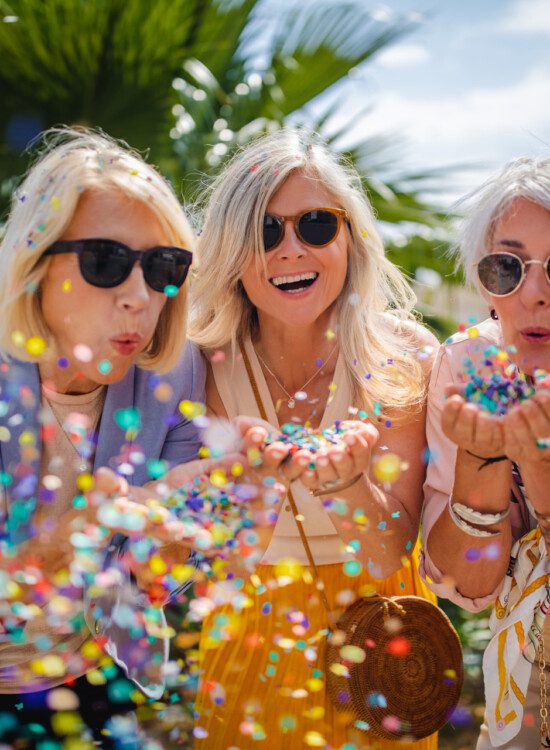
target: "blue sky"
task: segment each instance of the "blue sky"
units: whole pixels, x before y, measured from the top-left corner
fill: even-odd
[[[353,139],[376,133],[392,136],[398,146],[399,168],[404,170],[467,163],[474,167],[445,181],[445,191],[441,198],[445,205],[479,184],[484,177],[514,156],[550,154],[550,0],[390,0],[382,5],[371,5],[381,15],[418,13],[422,17],[417,28],[358,70],[356,75],[341,85],[339,94],[345,97],[347,118],[372,101],[373,111],[357,122],[349,137]],[[364,8],[366,0],[357,0]]]

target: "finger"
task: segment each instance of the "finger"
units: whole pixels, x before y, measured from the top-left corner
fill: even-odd
[[[525,455],[534,457],[537,451],[536,442],[525,420],[521,410],[516,407],[505,416],[503,428],[505,453],[516,461],[520,455]]]
[[[352,434],[360,436],[367,441],[371,448],[373,448],[377,442],[380,434],[378,429],[370,422],[354,421],[347,420],[342,423],[346,429],[343,438],[345,443],[345,434]]]
[[[107,467],[99,467],[94,474],[94,490],[109,496],[116,494],[126,495],[128,492],[128,482],[123,478]]]
[[[302,478],[303,473],[308,470],[314,470],[315,464],[314,455],[305,449],[302,449],[295,452],[288,463],[284,467],[284,475],[291,481],[293,481],[299,477]],[[307,467],[314,467],[310,469]]]
[[[520,416],[523,427],[528,431],[523,434],[530,436],[524,445],[524,449],[529,453],[532,445],[536,448],[533,452],[537,459],[547,458],[550,454],[549,444],[550,442],[550,423],[541,405],[536,400],[530,400],[523,403],[517,407],[517,414]]]
[[[338,481],[339,477],[338,473],[328,454],[323,452],[316,455],[316,463],[318,480],[321,486],[329,482],[333,482]]]
[[[500,422],[486,413],[481,412],[477,415],[475,439],[477,443],[486,447],[491,451],[497,451],[503,448],[502,428]]]
[[[451,396],[443,405],[441,420],[442,429],[447,437],[455,442],[455,426],[461,415],[462,408],[465,403],[464,399],[458,396]]]
[[[348,448],[348,452],[352,460],[351,474],[356,474],[368,470],[371,458],[371,446],[364,435],[348,433],[344,437],[344,441]]]
[[[354,460],[348,450],[338,447],[336,447],[329,450],[328,454],[332,464],[340,480],[341,480],[345,477],[351,476],[353,472]]]
[[[250,448],[254,448],[258,449],[262,448],[269,434],[267,430],[261,425],[250,427],[243,436],[243,444],[246,450]]]
[[[448,397],[455,395],[464,396],[465,386],[457,384],[449,384],[445,386],[444,391],[445,395]]]
[[[454,425],[454,430],[455,442],[459,445],[470,445],[475,442],[475,435],[476,421],[479,411],[477,407],[472,404],[464,403],[461,408],[457,419]]]
[[[281,463],[289,456],[290,445],[277,441],[265,447],[262,456],[262,465],[265,470],[270,470],[277,473],[281,470]]]
[[[268,422],[259,418],[239,415],[232,421],[242,437],[253,427],[260,427],[269,434],[275,432],[273,426]]]

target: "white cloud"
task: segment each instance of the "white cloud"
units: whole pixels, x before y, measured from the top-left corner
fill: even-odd
[[[546,0],[513,0],[499,25],[500,30],[510,33],[550,33],[550,3]]]
[[[417,44],[400,44],[384,50],[377,56],[376,61],[379,65],[388,68],[396,68],[424,63],[430,59],[430,54],[426,48]]]
[[[393,92],[382,93],[377,99],[373,110],[356,124],[346,140],[359,140],[374,134],[399,137],[404,140],[400,165],[403,171],[412,168],[426,169],[438,165],[463,164],[475,164],[480,166],[463,175],[447,179],[448,195],[455,198],[478,185],[485,176],[512,158],[522,155],[550,154],[550,79],[545,70],[531,70],[523,80],[513,85],[497,88],[470,89],[462,95],[448,95],[437,100],[412,98]],[[356,82],[357,90],[362,83]]]

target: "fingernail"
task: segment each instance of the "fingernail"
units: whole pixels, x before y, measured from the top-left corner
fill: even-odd
[[[284,457],[285,453],[282,451],[274,449],[270,453],[271,456],[278,460],[282,459]]]
[[[321,467],[326,467],[329,465],[329,461],[327,457],[323,456],[319,456],[316,460],[317,465]]]
[[[305,457],[302,456],[297,459],[298,465],[304,467],[308,465],[309,463],[309,459]]]
[[[252,433],[251,438],[252,442],[259,444],[263,442],[263,436],[260,434],[256,433]]]
[[[346,443],[346,444],[350,445],[350,446],[355,444],[356,442],[356,438],[353,434],[347,433],[343,438]]]
[[[333,461],[337,463],[340,462],[344,459],[344,454],[339,452],[340,453],[335,453],[331,455],[332,462]]]

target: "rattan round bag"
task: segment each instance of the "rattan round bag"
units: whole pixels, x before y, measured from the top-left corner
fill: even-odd
[[[344,611],[328,638],[326,663],[327,688],[335,707],[356,715],[356,726],[383,738],[392,739],[405,738],[415,740],[429,736],[443,726],[458,703],[463,681],[463,663],[461,645],[457,634],[446,615],[436,606],[424,599],[413,596],[380,597],[374,596],[360,599]]]

